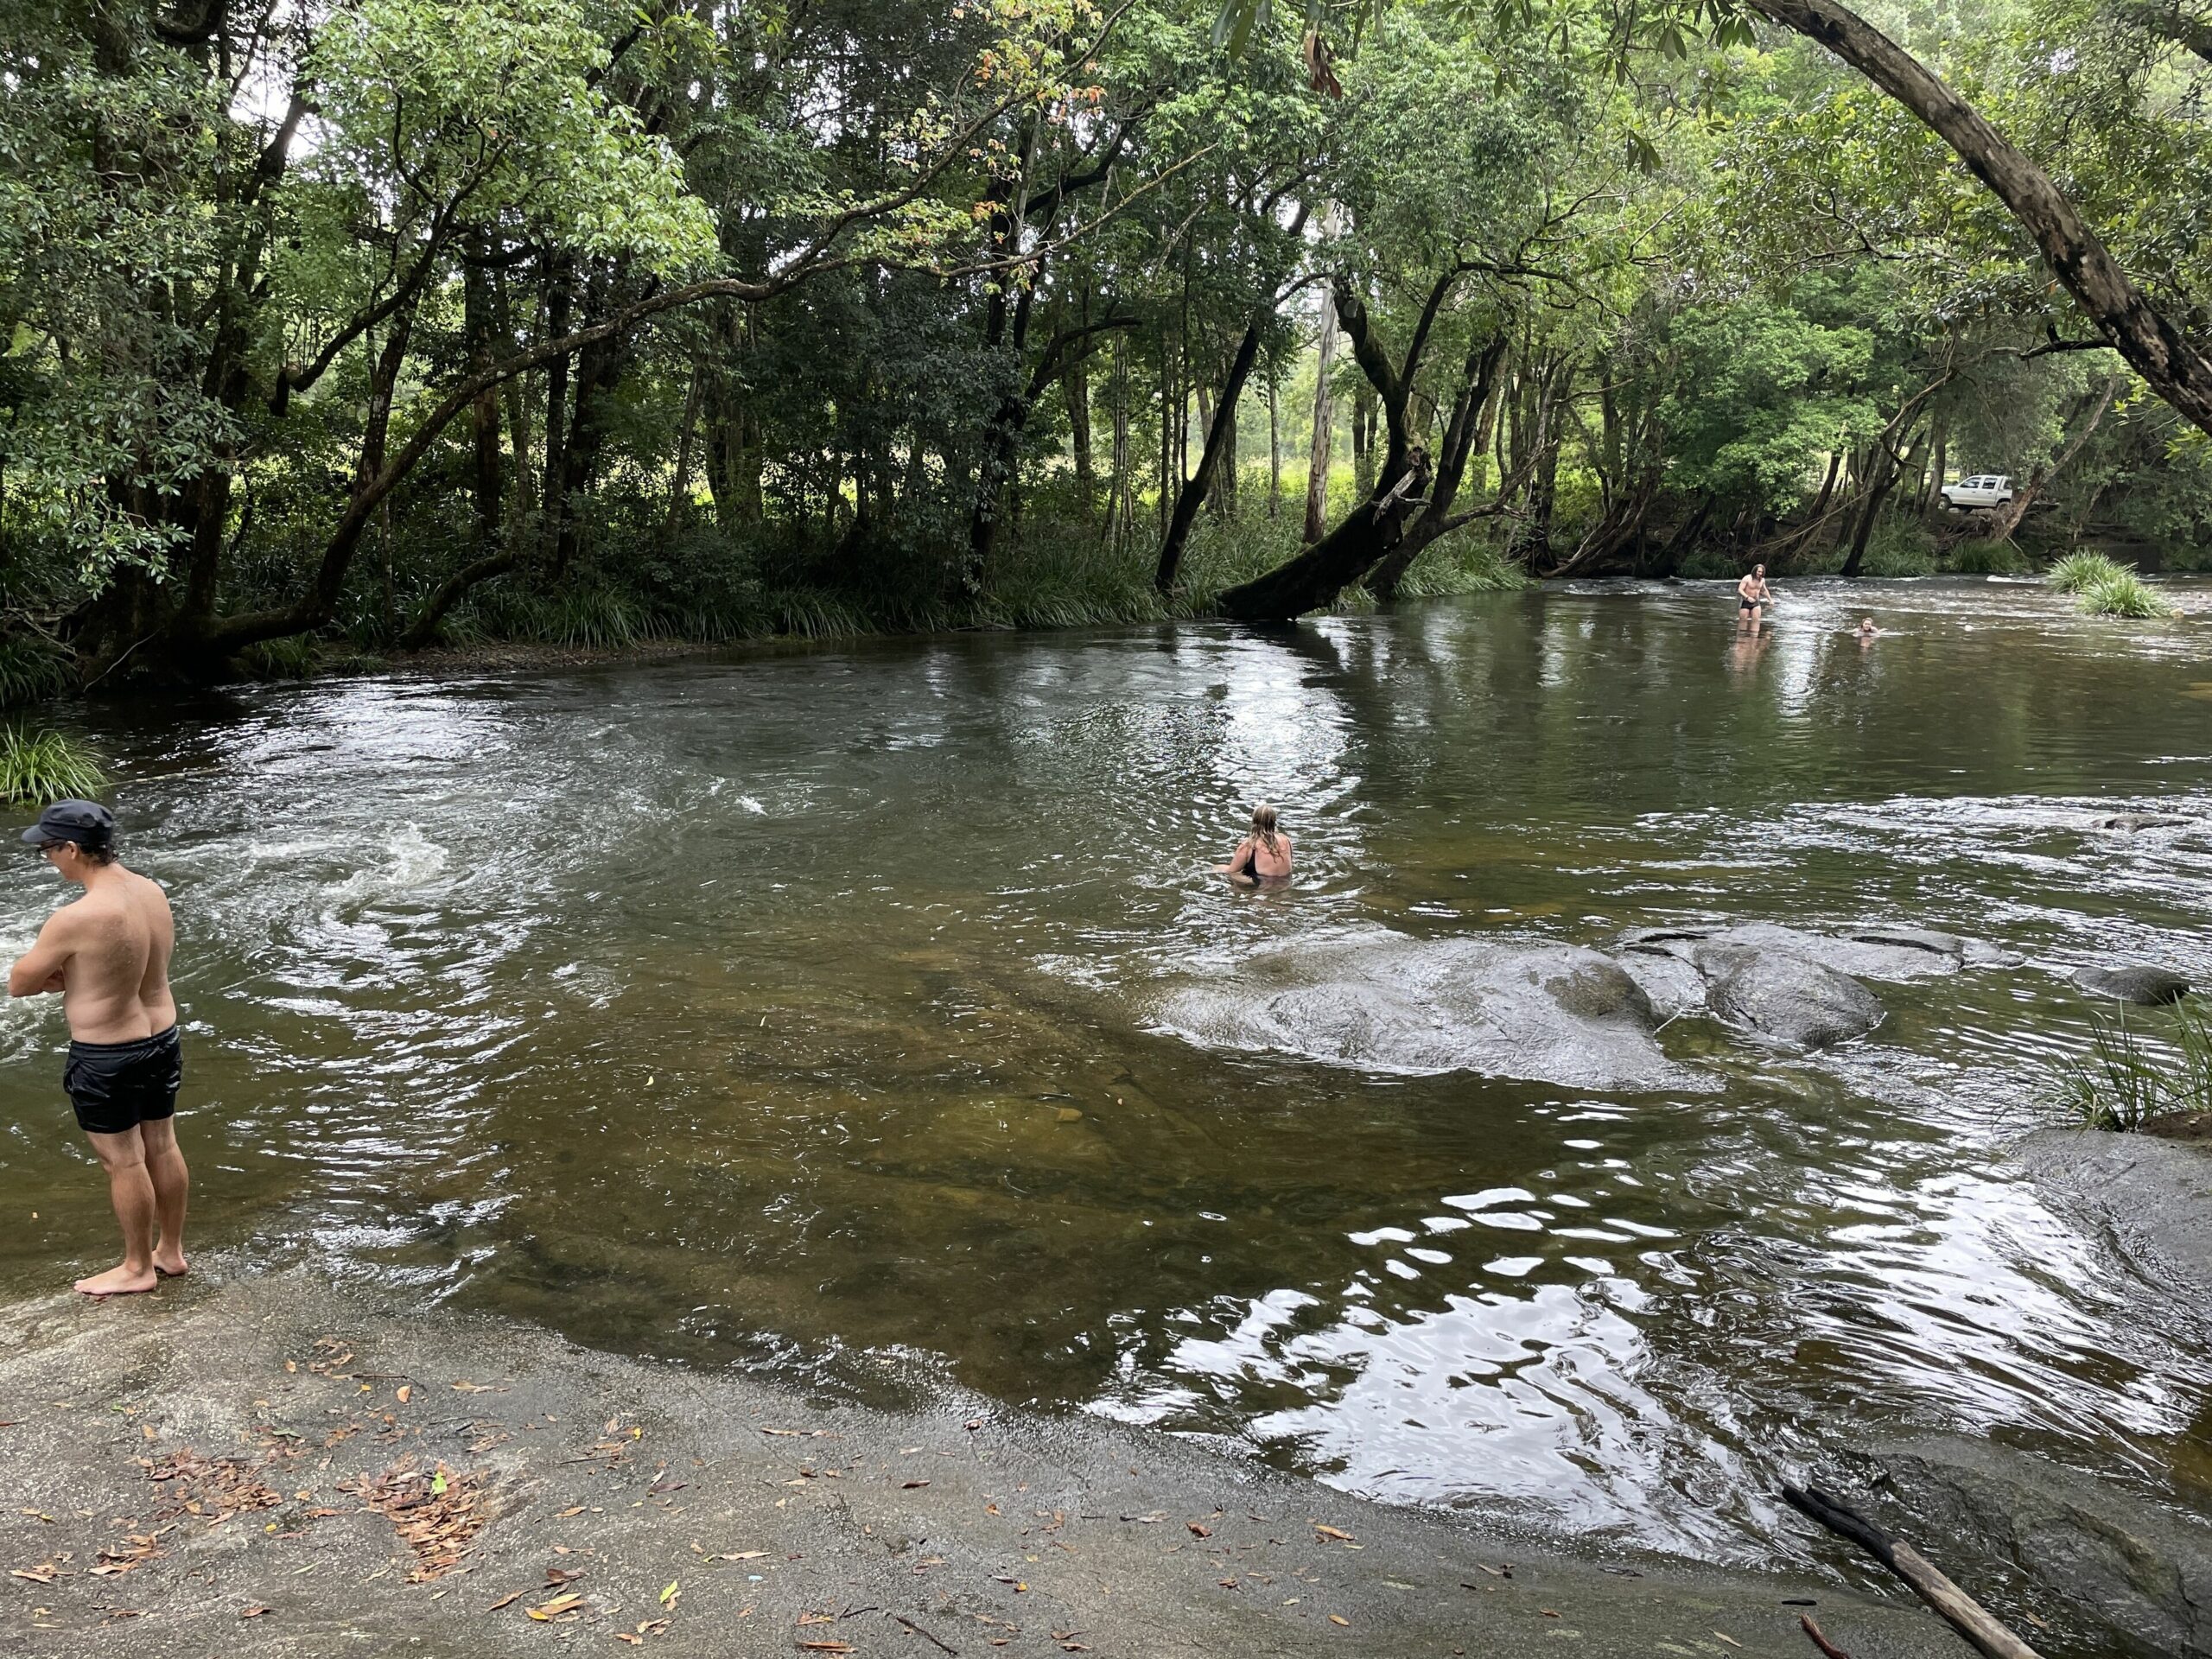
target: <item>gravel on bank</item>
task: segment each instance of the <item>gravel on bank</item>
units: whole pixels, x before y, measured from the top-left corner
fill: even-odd
[[[1957,1655],[1957,1638],[1904,1598],[1816,1580],[1648,1561],[1584,1562],[1501,1542],[1451,1516],[1374,1504],[1141,1430],[1012,1412],[950,1387],[905,1413],[820,1402],[762,1377],[640,1362],[580,1349],[535,1326],[448,1311],[406,1312],[299,1274],[232,1279],[213,1257],[190,1280],[103,1305],[45,1294],[0,1309],[0,1471],[4,1471],[4,1652],[73,1656],[522,1655],[631,1649],[674,1655],[1780,1655],[1813,1652],[1797,1622],[1808,1611],[1857,1659]]]

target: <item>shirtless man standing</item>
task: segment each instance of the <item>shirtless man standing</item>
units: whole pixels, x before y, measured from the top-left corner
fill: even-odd
[[[181,1245],[189,1177],[174,1133],[174,1113],[182,1069],[176,1009],[167,979],[174,938],[171,912],[162,887],[116,861],[113,816],[95,802],[64,801],[50,805],[22,839],[41,848],[48,863],[85,892],[49,917],[33,947],[13,965],[8,982],[11,997],[60,992],[72,1039],[62,1084],[109,1179],[111,1198],[124,1238],[122,1264],[76,1282],[76,1290],[95,1297],[151,1291],[161,1275],[181,1276],[188,1269]]]
[[[1765,575],[1765,566],[1762,563],[1740,579],[1737,586],[1739,602],[1738,619],[1739,631],[1758,633],[1763,623],[1764,607],[1771,602],[1772,595]]]

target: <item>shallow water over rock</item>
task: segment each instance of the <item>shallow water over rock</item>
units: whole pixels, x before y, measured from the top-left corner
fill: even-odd
[[[1777,1479],[1846,1445],[1923,1433],[1989,1436],[2164,1494],[2201,1476],[2212,1346],[2199,1311],[2155,1300],[2110,1239],[2040,1201],[2003,1149],[2046,1109],[2050,1061],[2080,1046],[2100,1001],[2069,981],[2078,967],[2140,962],[2204,982],[2212,961],[2212,666],[2200,626],[2091,622],[2031,585],[1789,586],[1770,640],[1737,640],[1722,587],[1589,588],[1433,605],[1256,635],[1216,628],[922,640],[543,678],[368,681],[246,691],[152,712],[95,710],[136,863],[170,882],[179,912],[198,1222],[210,1239],[340,1267],[407,1306],[451,1299],[545,1320],[587,1341],[706,1363],[763,1362],[857,1388],[888,1349],[928,1353],[983,1390],[1203,1435],[1387,1497],[1475,1506],[1526,1525],[1745,1560],[1803,1547],[1770,1496]],[[110,1218],[59,1094],[59,1012],[16,1003],[0,1014],[0,1168],[11,1210],[0,1271],[15,1288],[60,1281],[110,1249]],[[1789,929],[1880,1001],[1873,1031],[1815,1052],[1758,1042],[1690,1005],[1707,994],[1695,966],[1623,945],[1632,930]],[[1207,872],[1262,796],[1297,839],[1300,879],[1287,892],[1234,893]],[[47,875],[14,863],[0,874],[0,934],[25,942],[52,899]],[[1905,940],[1915,927],[1989,944],[1989,957]],[[1846,631],[1868,606],[1888,632],[1864,649]]]

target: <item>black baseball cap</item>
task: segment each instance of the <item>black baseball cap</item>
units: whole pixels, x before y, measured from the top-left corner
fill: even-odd
[[[22,842],[40,845],[66,841],[86,848],[104,846],[112,841],[117,822],[109,810],[95,802],[71,799],[54,803],[46,807],[35,823],[22,834]]]

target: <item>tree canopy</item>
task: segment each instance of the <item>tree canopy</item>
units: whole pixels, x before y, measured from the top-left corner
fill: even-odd
[[[1742,558],[1850,572],[1994,564],[2083,536],[2134,541],[2184,564],[2212,546],[2205,299],[2212,162],[2202,112],[2212,25],[2185,0],[2011,0],[1869,21],[1823,0],[1515,0],[1506,4],[865,0],[605,6],[588,0],[328,0],[294,8],[0,0],[0,695],[260,671],[476,635],[570,640],[1065,620],[1208,608],[1245,616],[1558,573],[1731,569]],[[2012,474],[2016,502],[1974,519],[1943,509],[1946,475],[1969,467]]]

